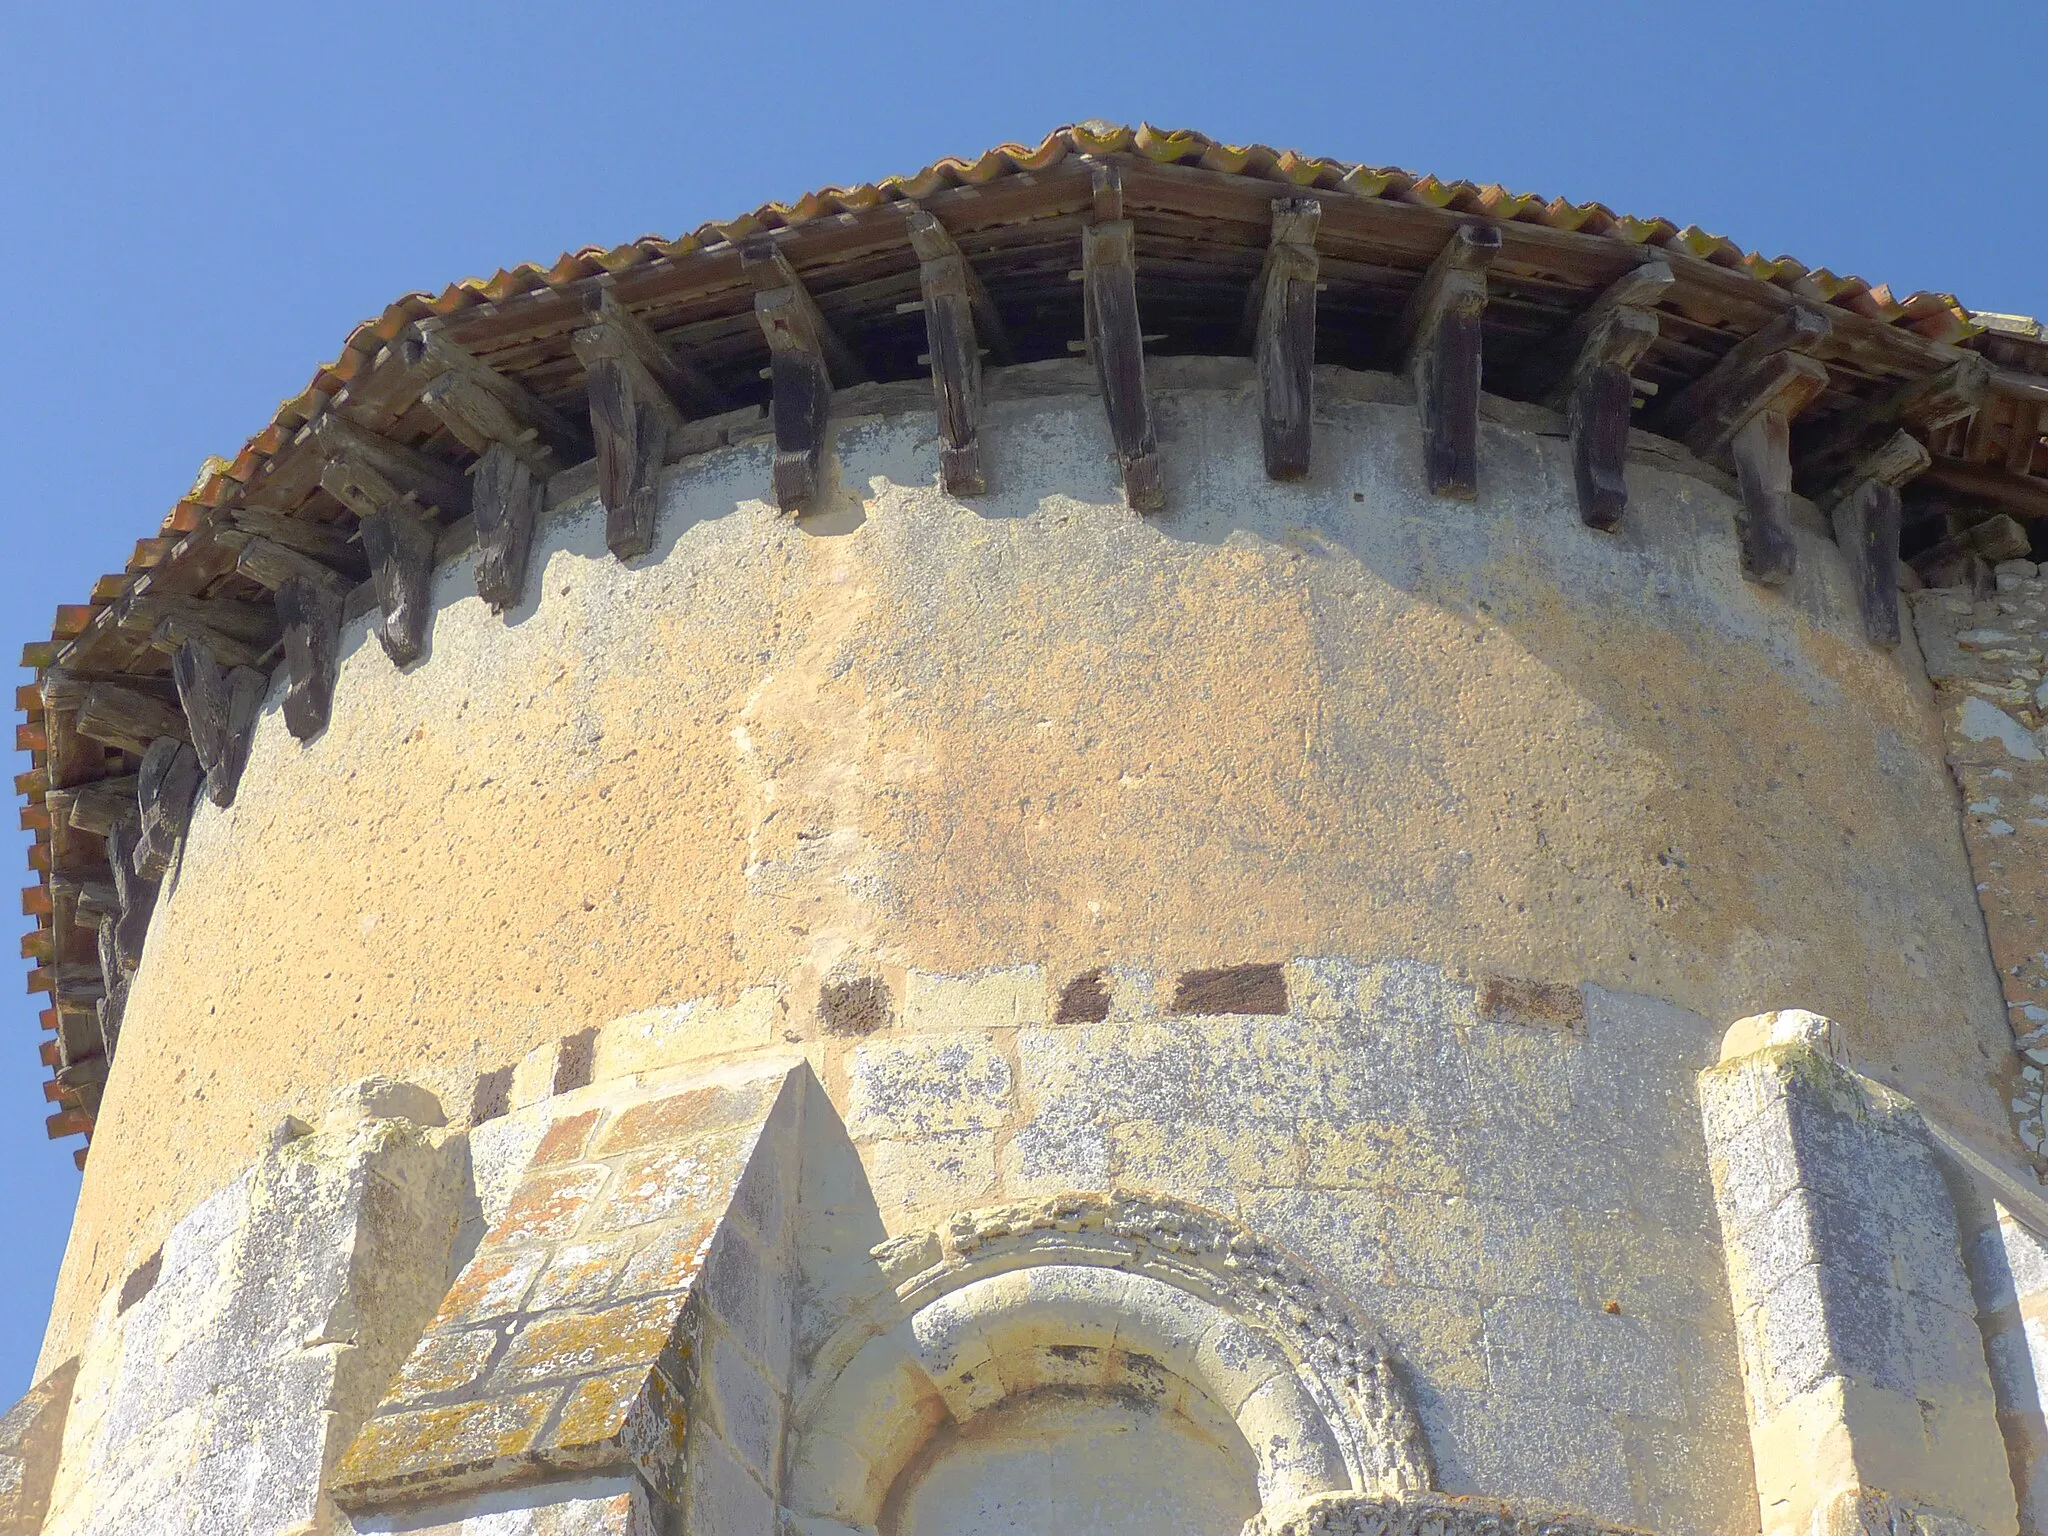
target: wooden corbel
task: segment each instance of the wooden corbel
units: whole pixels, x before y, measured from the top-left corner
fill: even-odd
[[[1826,366],[1807,354],[1824,347],[1832,333],[1832,323],[1822,311],[1802,306],[1790,309],[1753,336],[1736,345],[1711,370],[1674,399],[1659,416],[1661,429],[1682,441],[1700,459],[1733,466],[1739,483],[1738,535],[1745,578],[1765,586],[1781,585],[1791,576],[1796,558],[1789,508],[1791,493],[1790,422],[1827,388]]]
[[[577,332],[571,343],[585,368],[592,434],[595,442],[599,496],[606,510],[606,543],[617,559],[637,559],[652,550],[657,520],[658,479],[671,437],[681,429],[685,417],[671,391],[681,385],[672,363],[645,327],[606,291],[600,294],[595,324]]]
[[[400,505],[391,505],[379,511],[359,514],[362,537],[381,614],[377,637],[392,663],[406,666],[424,653],[430,610],[430,593],[436,538],[434,525]]]
[[[960,496],[981,495],[987,489],[978,435],[982,417],[982,337],[987,336],[992,352],[1008,353],[1001,322],[986,291],[942,225],[929,213],[912,205],[906,211],[909,238],[918,257],[921,299],[940,438],[941,482],[949,493]]]
[[[818,495],[833,385],[860,382],[867,376],[850,348],[834,333],[773,237],[760,235],[742,244],[742,269],[755,285],[754,310],[770,350],[771,418],[776,448],[772,487],[777,506],[785,512],[796,512]]]
[[[1487,299],[1487,272],[1501,249],[1501,231],[1489,224],[1461,224],[1432,264],[1407,305],[1396,332],[1401,368],[1414,386],[1421,426],[1426,485],[1433,495],[1469,500],[1478,494],[1477,444],[1482,361],[1482,322]]]
[[[1905,431],[1896,431],[1855,465],[1837,486],[1817,499],[1819,510],[1830,517],[1835,539],[1847,562],[1866,638],[1874,645],[1896,647],[1901,637],[1898,591],[1902,511],[1899,487],[1929,467],[1930,457],[1924,445]]]
[[[188,640],[173,657],[173,672],[181,704],[190,727],[193,749],[203,770],[208,797],[219,807],[232,806],[250,749],[267,681],[262,674],[244,665],[225,671],[213,654],[197,640]]]
[[[476,542],[473,569],[478,594],[500,615],[518,604],[523,596],[531,545],[539,519],[544,490],[543,482],[535,476],[528,461],[505,443],[494,443],[484,451],[473,472],[472,516]]]
[[[1626,452],[1636,389],[1631,370],[1660,334],[1653,308],[1668,292],[1675,278],[1666,262],[1654,259],[1635,268],[1611,285],[1566,332],[1573,350],[1571,368],[1545,402],[1567,414],[1581,521],[1596,530],[1610,531],[1620,524],[1626,508]]]
[[[346,594],[338,583],[299,575],[289,579],[276,591],[276,602],[283,629],[284,664],[288,681],[282,708],[288,731],[299,741],[307,741],[324,729],[329,719],[338,665],[339,636]]]
[[[161,880],[169,868],[187,828],[203,772],[196,755],[184,741],[162,737],[145,751],[137,777],[139,820],[131,857],[116,847],[110,833],[109,860],[124,916],[135,908],[136,890],[123,882],[136,877],[152,882]],[[135,953],[140,954],[141,933],[134,934]]]
[[[1146,382],[1142,333],[1135,286],[1135,225],[1124,214],[1120,173],[1113,164],[1094,164],[1094,220],[1082,229],[1085,341],[1096,371],[1129,506],[1140,513],[1165,509],[1164,475]]]
[[[1260,389],[1262,448],[1267,475],[1276,480],[1298,479],[1308,474],[1311,458],[1316,313],[1319,267],[1315,241],[1322,211],[1320,200],[1304,197],[1274,199],[1268,249],[1248,305],[1246,330],[1250,331]]]

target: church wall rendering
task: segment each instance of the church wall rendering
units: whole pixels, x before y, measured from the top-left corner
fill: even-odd
[[[2034,933],[2048,797],[2040,724],[2042,598],[2024,521],[2048,352],[1959,309],[1784,287],[1679,241],[1574,233],[1488,205],[1365,197],[1353,167],[1286,187],[1126,132],[1075,128],[997,177],[794,217],[772,253],[747,229],[738,322],[636,320],[619,273],[564,276],[581,330],[491,296],[470,327],[418,316],[206,504],[105,606],[37,653],[54,1065],[59,1130],[90,1129],[92,1153],[35,1391],[0,1424],[0,1532],[560,1533],[1107,1531],[2038,1532],[2048,1527],[2048,1445],[2035,1378],[2048,1213],[2039,1185],[2048,970]],[[1144,188],[1174,170],[1270,211],[1243,248],[1227,326],[1160,256],[1193,214]],[[903,255],[807,267],[798,236],[847,240],[885,216]],[[900,359],[848,298],[916,326]],[[1402,276],[1391,302],[1359,260],[1369,240]],[[1351,202],[1404,210],[1386,227],[1347,227]]]

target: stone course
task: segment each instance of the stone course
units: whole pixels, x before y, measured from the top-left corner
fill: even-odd
[[[1944,728],[1948,760],[1964,801],[1964,832],[1993,956],[2003,986],[2018,1054],[2005,1068],[2007,1096],[2019,1139],[2041,1170],[2048,1171],[2048,1115],[2044,1115],[2044,1071],[2048,1071],[2048,632],[2048,583],[2035,563],[2016,559],[1995,568],[1996,590],[1978,597],[1966,589],[1933,589],[1911,595],[1913,620]]]
[[[1700,1099],[1739,1339],[1762,1521],[1766,1536],[1801,1536],[1880,1493],[1905,1517],[1934,1528],[2010,1536],[2018,1526],[1974,1302],[1961,1254],[1957,1221],[1934,1141],[1911,1102],[1849,1070],[1839,1025],[1811,1013],[1788,1011],[1741,1021],[1729,1030],[1720,1065],[1700,1074]]]
[[[400,1363],[448,1283],[466,1185],[460,1141],[433,1127],[441,1113],[431,1097],[406,1085],[373,1080],[337,1095],[316,1134],[290,1121],[266,1159],[179,1224],[161,1252],[154,1281],[124,1309],[111,1297],[93,1349],[83,1358],[46,1532],[54,1536],[178,1536],[205,1530],[251,1536],[295,1536],[329,1527],[328,1471]]]

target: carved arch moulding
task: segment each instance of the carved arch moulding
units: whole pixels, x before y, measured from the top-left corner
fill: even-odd
[[[873,1251],[892,1289],[826,1339],[796,1390],[784,1497],[795,1527],[812,1535],[877,1531],[894,1489],[934,1435],[1038,1388],[1099,1388],[1224,1416],[1233,1421],[1255,1461],[1260,1521],[1323,1498],[1349,1495],[1396,1500],[1432,1487],[1433,1465],[1409,1388],[1385,1343],[1332,1289],[1272,1244],[1222,1214],[1159,1195],[1113,1190],[959,1212],[940,1228],[898,1236]]]

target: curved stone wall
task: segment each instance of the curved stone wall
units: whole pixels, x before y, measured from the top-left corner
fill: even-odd
[[[1792,587],[1767,592],[1740,579],[1728,485],[1661,442],[1638,435],[1628,520],[1617,536],[1581,527],[1559,418],[1489,400],[1476,502],[1436,501],[1423,492],[1415,411],[1397,380],[1323,371],[1314,475],[1290,486],[1265,479],[1248,364],[1163,359],[1155,374],[1170,511],[1144,519],[1126,509],[1086,365],[1035,365],[991,375],[988,496],[965,504],[936,491],[930,398],[922,386],[842,393],[832,506],[793,523],[763,502],[772,448],[762,439],[673,467],[655,550],[629,565],[608,556],[593,495],[567,495],[538,542],[526,602],[499,620],[475,596],[466,559],[438,573],[430,654],[401,671],[352,623],[330,728],[302,747],[268,705],[235,806],[200,806],[138,972],[46,1349],[49,1362],[71,1354],[94,1307],[196,1202],[250,1164],[279,1120],[367,1072],[403,1073],[458,1110],[534,1048],[678,999],[758,997],[745,1035],[673,1033],[675,1053],[867,1037],[870,1081],[825,1074],[855,1133],[932,1111],[892,1088],[885,1046],[927,977],[1027,976],[1011,1025],[1166,1014],[1270,1011],[1177,1003],[1189,973],[1328,955],[1399,957],[1537,1003],[1588,984],[1717,1020],[1798,1004],[1847,1020],[1858,1063],[1974,1136],[2009,1140],[1997,1078],[2011,1053],[1935,719],[1911,640],[1895,655],[1865,645],[1835,548],[1809,517]],[[904,1073],[1022,1071],[967,1031],[952,1062],[905,1052]],[[945,1205],[923,1153],[892,1173],[911,1208]],[[1473,1082],[1476,1097],[1511,1110],[1519,1085]],[[1668,1115],[1697,1144],[1692,1105],[1678,1097]]]

